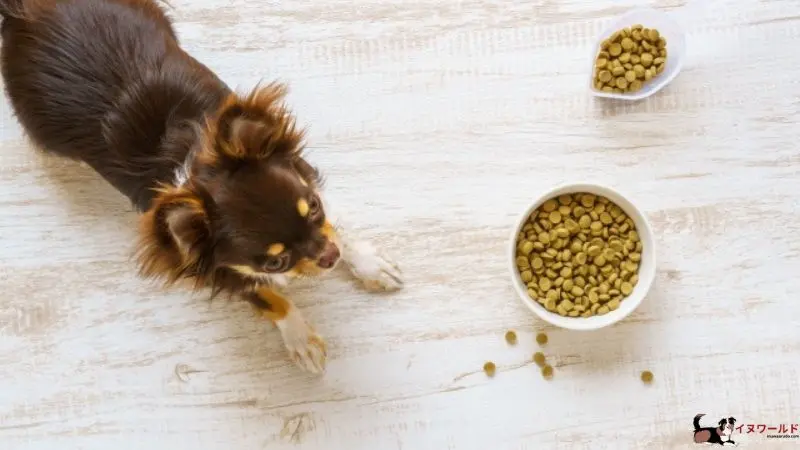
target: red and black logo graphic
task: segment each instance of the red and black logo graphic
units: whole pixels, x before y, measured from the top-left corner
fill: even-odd
[[[731,439],[734,431],[736,419],[733,417],[724,418],[720,419],[715,427],[700,427],[700,419],[706,414],[697,414],[694,418],[693,422],[694,428],[694,443],[703,443],[718,444],[722,446],[729,445],[735,446],[737,444]]]

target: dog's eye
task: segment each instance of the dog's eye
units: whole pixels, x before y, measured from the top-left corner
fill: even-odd
[[[321,210],[321,203],[317,195],[310,198],[308,203],[309,207],[309,217],[317,217]]]
[[[273,256],[271,255],[266,257],[266,259],[263,265],[264,269],[268,272],[282,272],[288,269],[288,266],[290,261],[289,254],[285,252],[278,255]]]

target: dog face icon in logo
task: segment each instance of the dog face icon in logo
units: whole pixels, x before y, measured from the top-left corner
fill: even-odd
[[[701,443],[718,444],[722,446],[727,445],[736,445],[732,438],[736,420],[734,417],[724,418],[720,419],[715,427],[700,427],[700,419],[706,414],[697,414],[694,418],[693,422],[694,428],[694,443]]]

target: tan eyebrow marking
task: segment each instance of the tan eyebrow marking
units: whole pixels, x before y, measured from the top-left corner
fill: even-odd
[[[285,246],[281,243],[274,243],[269,246],[267,250],[267,254],[271,256],[276,256],[283,252],[285,248]]]
[[[308,202],[304,199],[299,199],[297,202],[297,209],[301,217],[305,217],[308,215],[309,211],[309,207]]]

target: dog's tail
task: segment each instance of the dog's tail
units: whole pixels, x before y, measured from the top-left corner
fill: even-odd
[[[696,431],[700,429],[700,419],[706,414],[698,414],[694,417],[693,422],[693,423],[695,430]]]

